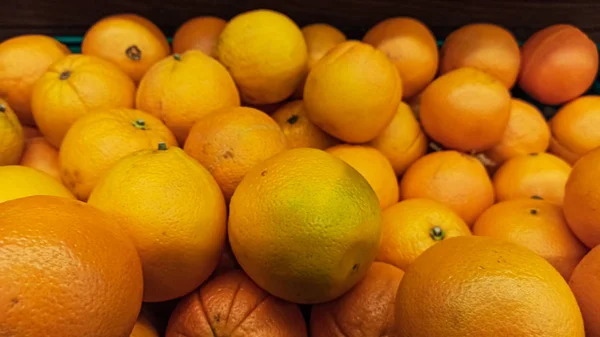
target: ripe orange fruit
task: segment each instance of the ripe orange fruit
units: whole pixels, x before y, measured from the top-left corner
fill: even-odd
[[[469,228],[459,216],[446,205],[430,199],[408,199],[400,202],[383,211],[382,236],[382,242],[376,259],[395,266],[406,271],[412,262],[427,249],[443,240],[457,236],[471,235]]]
[[[7,103],[2,99],[0,99],[0,166],[5,165],[13,165],[18,163],[22,155],[24,148],[24,135],[22,126],[17,116]]]
[[[60,150],[59,159],[62,181],[80,200],[86,200],[101,176],[121,158],[136,151],[144,149],[154,149],[159,142],[164,142],[169,146],[178,144],[169,130],[155,117],[139,110],[127,109],[104,109],[86,115],[75,122],[65,137]]]
[[[561,206],[539,198],[524,198],[500,202],[487,209],[478,219],[473,227],[473,234],[481,236],[489,236],[515,243],[530,249],[537,254],[544,258],[556,268],[566,280],[569,280],[571,273],[587,252],[587,248],[577,239],[566,223]]]
[[[221,275],[209,281],[193,293],[184,298],[178,305],[170,318],[165,337],[194,336],[284,337],[307,337],[306,325],[298,305],[287,302],[270,295],[259,287],[241,271],[237,270]]]
[[[207,55],[212,57],[216,57],[216,48],[219,37],[227,22],[221,18],[208,16],[194,18],[187,21],[177,29],[174,35],[172,44],[174,53],[183,53],[190,50],[197,50],[201,51]]]
[[[24,140],[26,142],[33,138],[42,137],[43,139],[43,136],[39,130],[35,127],[28,126],[24,125],[22,125]]]
[[[381,211],[377,197],[368,183],[357,171],[341,160],[321,150],[306,148],[298,148],[285,151],[256,165],[247,173],[231,199],[228,228],[231,247],[240,265],[258,285],[272,294],[289,301],[306,304],[320,303],[335,299],[345,293],[364,277],[376,255],[381,236]]]
[[[595,43],[583,32],[574,26],[565,24],[556,24],[543,29],[532,35],[521,48],[522,62],[519,86],[536,100],[544,104],[555,105],[567,102],[581,95],[592,85],[598,71],[598,51]]]
[[[433,199],[446,205],[453,209],[470,227],[480,214],[494,203],[494,189],[485,168],[481,162],[472,156],[454,151],[442,151],[429,154],[416,161],[405,173],[401,181],[401,194],[404,199],[421,198]]]
[[[36,84],[32,94],[32,110],[38,127],[47,140],[54,146],[59,148],[65,135],[73,123],[82,116],[95,109],[124,108],[129,108],[133,106],[135,93],[135,85],[129,77],[112,64],[96,57],[81,55],[69,55],[52,65]]]
[[[140,315],[129,337],[159,337],[159,333],[149,320],[143,315]]]
[[[438,69],[438,49],[436,39],[427,26],[417,19],[406,17],[396,17],[381,21],[369,30],[363,38],[363,42],[370,44],[387,55],[395,65],[402,80],[404,98],[408,98],[420,93],[434,78]]]
[[[19,165],[30,167],[41,171],[51,176],[60,182],[61,180],[59,164],[59,155],[58,150],[53,147],[42,137],[36,137],[29,140],[25,143],[25,148]]]
[[[545,152],[548,148],[550,141],[550,130],[548,125],[541,112],[533,105],[522,100],[513,98],[511,101],[510,117],[503,136],[500,142],[489,150],[484,154],[497,165],[500,165],[507,160],[517,156],[532,153]]]
[[[569,282],[571,288],[576,297],[584,319],[586,334],[587,337],[596,337],[600,336],[600,322],[597,314],[600,309],[600,298],[596,296],[597,290],[600,285],[598,276],[600,273],[600,248],[596,247],[589,252],[576,267]]]
[[[307,78],[304,93],[304,100],[308,116],[311,121],[328,133],[346,142],[359,143],[370,141],[380,134],[392,120],[402,97],[402,82],[394,65],[382,52],[375,49],[370,45],[356,41],[349,41],[340,44],[335,47],[316,63]],[[365,72],[370,75],[365,78]]]
[[[325,150],[329,153],[343,160],[359,172],[369,183],[375,192],[379,200],[381,208],[384,209],[398,202],[399,198],[399,190],[396,175],[390,163],[384,155],[376,149],[369,146],[341,144]]]
[[[492,336],[508,335],[512,337],[550,336],[585,337],[582,317],[576,301],[565,280],[549,263],[528,249],[499,239],[475,236],[463,236],[446,240],[424,252],[408,269],[399,287],[396,302],[396,313],[397,337],[441,337]]]
[[[299,27],[288,17],[284,14],[269,10],[253,10],[238,15],[231,19],[221,34],[217,46],[217,57],[229,71],[238,85],[242,97],[245,102],[253,104],[268,104],[283,101],[291,95],[306,74],[308,57],[306,43]]]
[[[490,75],[473,68],[461,68],[442,75],[431,83],[425,90],[421,98],[419,116],[425,131],[431,138],[447,148],[468,152],[473,151],[481,151],[489,149],[501,142],[510,117],[511,98],[508,89],[499,81]]]
[[[503,164],[496,172],[493,177],[493,183],[497,201],[502,201],[521,198],[528,198],[532,196],[538,196],[553,203],[562,204],[564,195],[565,185],[571,171],[571,167],[563,160],[553,155],[545,153],[532,153],[532,154],[514,157]]]
[[[426,136],[422,130],[411,109],[406,103],[401,102],[395,115],[384,131],[368,144],[377,149],[389,160],[396,174],[399,175],[403,174],[407,168],[419,158],[423,156],[427,151],[428,141]]]
[[[391,265],[375,261],[371,266],[364,278],[348,292],[341,297],[333,301],[313,306],[310,318],[310,329],[312,337],[368,337],[393,336],[396,294],[399,285],[404,275],[403,271]]]
[[[142,302],[143,281],[139,257],[129,238],[117,228],[116,219],[82,202],[58,197],[35,196],[0,203],[0,241],[3,247],[0,251],[0,286],[2,293],[0,311],[0,324],[2,331],[15,336],[71,337],[82,336],[96,337],[117,336],[128,336],[135,324]]]
[[[278,123],[286,137],[287,141],[291,148],[302,147],[308,147],[320,149],[324,149],[334,145],[339,142],[335,138],[329,135],[311,122],[307,117],[306,109],[302,100],[296,100],[286,104],[274,112],[271,117]]]
[[[509,89],[513,87],[518,77],[520,66],[520,51],[518,43],[512,33],[501,26],[485,23],[477,23],[463,26],[450,34],[445,41],[441,49],[440,73],[444,74],[463,67],[471,67],[485,72],[495,77]]]
[[[31,99],[33,87],[35,83],[46,71],[50,65],[62,58],[70,53],[68,48],[51,37],[40,35],[23,35],[6,40],[0,44],[0,98],[6,99],[7,103],[12,107],[22,123],[28,125],[35,125],[31,109]]]
[[[170,46],[167,39],[160,29],[149,20],[134,14],[120,14],[106,17],[96,23],[86,32],[82,44],[82,54],[98,56],[115,64],[135,81],[139,82],[150,67],[157,62],[170,54]]]
[[[130,220],[125,230],[133,240],[141,258],[144,275],[144,302],[162,302],[183,296],[192,291],[208,278],[215,268],[224,249],[226,232],[226,205],[222,194],[217,183],[207,170],[177,147],[168,148],[163,142],[158,149],[138,151],[120,160],[106,172],[91,193],[88,203],[106,212],[124,217]]]
[[[45,173],[29,167],[13,165],[0,166],[0,185],[2,188],[0,191],[0,203],[10,200],[22,198],[29,196],[40,195],[48,195],[74,199],[73,195],[67,188]]]
[[[266,114],[256,109],[245,107],[233,107],[216,111],[202,118],[193,126],[184,147],[185,152],[197,160],[210,171],[221,188],[225,197],[229,200],[240,182],[251,167],[288,148],[286,138],[278,124]]]

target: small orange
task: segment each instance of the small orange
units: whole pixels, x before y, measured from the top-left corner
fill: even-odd
[[[148,318],[141,314],[138,318],[136,323],[129,337],[159,337],[159,333],[156,329],[148,319]]]
[[[327,149],[327,152],[343,160],[359,172],[369,183],[377,195],[382,209],[384,209],[398,202],[399,198],[399,189],[395,173],[389,161],[381,152],[374,148],[361,145],[340,144]]]
[[[494,189],[485,168],[479,160],[469,155],[453,151],[441,151],[429,154],[416,161],[405,173],[401,181],[401,194],[404,199],[421,198],[433,199],[447,205],[452,209],[470,226],[472,225],[480,214],[494,203]]]
[[[397,175],[402,175],[409,166],[426,153],[427,149],[428,141],[426,136],[422,130],[411,109],[406,103],[401,102],[393,119],[383,132],[368,144],[377,149],[387,157]]]
[[[17,116],[8,104],[4,100],[0,98],[0,166],[5,165],[13,165],[18,163],[22,155],[24,148],[24,135],[22,126]]]
[[[600,247],[596,247],[587,254],[575,269],[569,282],[571,288],[576,297],[584,319],[586,334],[587,337],[600,337],[600,321],[598,318],[598,313],[600,310],[600,298],[597,293],[600,286],[600,278],[597,277],[600,275]]]
[[[562,204],[564,195],[565,185],[571,171],[571,166],[561,159],[553,155],[545,153],[532,153],[528,155],[517,156],[505,162],[495,173],[493,177],[493,182],[497,200],[500,201],[538,196],[553,203]]]
[[[61,183],[43,172],[33,168],[19,165],[6,165],[0,167],[0,186],[3,186],[0,190],[0,203],[10,200],[22,198],[30,196],[41,195],[47,195],[75,199],[71,192]]]
[[[23,35],[6,40],[0,44],[0,98],[6,99],[7,103],[12,107],[22,123],[26,125],[35,125],[31,109],[31,97],[34,84],[46,71],[52,64],[70,53],[68,48],[51,37],[40,35]]]
[[[370,44],[387,55],[395,64],[402,79],[404,98],[412,97],[422,91],[434,78],[438,69],[438,49],[436,40],[433,34],[426,25],[417,19],[406,17],[396,17],[383,20],[369,30],[363,38],[363,42]]]
[[[24,140],[27,141],[31,139],[39,137],[43,137],[43,134],[36,128],[38,127],[34,127],[23,125],[22,128],[23,128]]]
[[[93,55],[113,62],[136,82],[139,82],[148,69],[155,63],[169,55],[170,51],[170,46],[166,37],[157,26],[147,19],[134,14],[120,14],[106,17],[96,23],[86,32],[82,44],[82,54]]]
[[[478,219],[473,227],[473,235],[489,236],[515,243],[530,249],[551,263],[561,274],[568,281],[573,270],[584,256],[588,250],[575,236],[565,220],[561,206],[551,202],[534,197],[518,199],[500,202],[487,209]]]
[[[461,68],[447,73],[432,82],[425,90],[421,99],[419,116],[425,131],[431,138],[447,148],[468,152],[488,150],[498,144],[502,139],[510,117],[511,98],[508,90],[499,80],[479,70],[472,68]]]
[[[471,235],[469,228],[459,216],[447,206],[434,200],[417,198],[404,200],[390,207],[383,211],[382,242],[376,260],[391,264],[403,270],[407,270],[411,263],[426,250],[443,240],[457,236]]]
[[[216,48],[219,37],[227,22],[221,18],[209,16],[203,16],[190,19],[178,28],[173,37],[173,52],[182,54],[183,53],[190,50],[197,50],[201,51],[207,55],[212,57],[216,57]]]
[[[35,137],[25,142],[25,146],[22,158],[21,157],[20,165],[37,169],[51,176],[60,182],[61,180],[59,165],[59,151],[51,145],[42,137]]]
[[[278,123],[286,137],[291,148],[302,147],[308,147],[320,149],[324,149],[334,145],[339,142],[338,141],[315,125],[307,118],[303,100],[297,100],[288,103],[275,111],[271,117]]]

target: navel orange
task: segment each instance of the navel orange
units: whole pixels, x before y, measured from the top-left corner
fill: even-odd
[[[3,186],[0,190],[0,203],[10,200],[22,198],[30,196],[43,195],[55,196],[74,199],[72,193],[63,185],[52,177],[45,173],[36,169],[24,166],[11,165],[0,166],[0,186]]]
[[[271,117],[278,123],[286,137],[287,141],[291,148],[302,147],[308,147],[320,149],[324,149],[332,146],[339,142],[334,138],[315,125],[308,119],[303,100],[296,100],[286,104],[274,112]]]
[[[173,52],[181,54],[191,50],[197,50],[201,51],[207,55],[212,57],[216,57],[216,48],[219,37],[227,22],[221,18],[210,16],[195,17],[187,21],[178,28],[173,37]]]
[[[22,126],[17,116],[8,104],[4,100],[0,98],[0,166],[5,165],[11,165],[18,164],[24,149],[24,135]]]

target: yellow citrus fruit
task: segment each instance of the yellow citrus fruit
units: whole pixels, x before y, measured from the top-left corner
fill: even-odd
[[[24,145],[25,145],[23,128],[17,116],[4,100],[0,98],[0,166],[5,165],[14,165],[19,163],[24,150]]]
[[[40,171],[29,167],[14,165],[0,166],[0,193],[0,203],[9,200],[17,199],[29,196],[42,195],[56,196],[75,199],[73,195],[66,187],[49,175]]]
[[[286,137],[291,148],[302,147],[308,147],[320,149],[324,149],[334,145],[339,142],[334,138],[315,125],[308,119],[304,105],[303,100],[297,100],[288,103],[275,111],[271,116],[279,125]]]

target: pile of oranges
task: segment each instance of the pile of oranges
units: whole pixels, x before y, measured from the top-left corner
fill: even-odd
[[[575,26],[560,24],[539,30],[520,46],[510,31],[494,24],[469,24],[451,33],[440,48],[428,26],[408,16],[387,19],[372,27],[361,40],[349,40],[340,30],[323,23],[300,28],[283,13],[255,9],[228,20],[203,16],[184,23],[170,42],[154,23],[132,14],[110,16],[94,24],[84,36],[81,54],[75,54],[52,37],[37,35],[18,36],[0,43],[0,336],[91,337],[336,337],[493,337],[600,337],[600,172],[600,97],[588,94],[598,72],[598,47]],[[537,105],[513,96],[518,90],[527,94]],[[541,112],[539,106],[551,107],[551,117]]]

